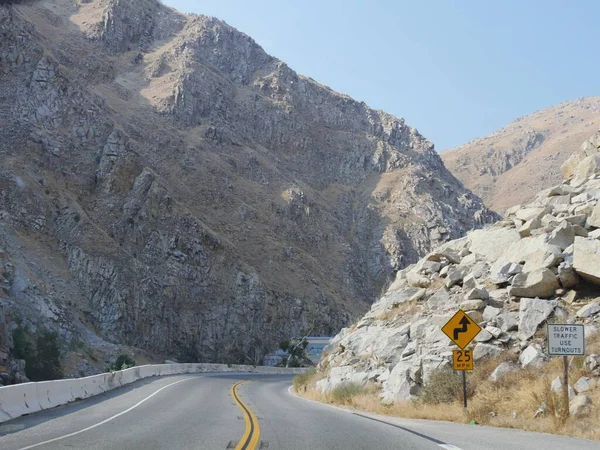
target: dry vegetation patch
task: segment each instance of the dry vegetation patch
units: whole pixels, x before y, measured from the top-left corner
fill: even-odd
[[[488,379],[490,375],[501,362],[515,362],[518,357],[508,351],[499,357],[478,362],[474,371],[468,373],[468,408],[462,406],[462,383],[459,375],[447,368],[434,371],[416,399],[386,405],[381,403],[378,386],[374,384],[364,386],[351,383],[343,384],[329,393],[323,394],[315,389],[315,382],[325,376],[315,371],[298,377],[294,381],[296,393],[313,400],[378,414],[417,419],[442,420],[464,423],[473,423],[565,435],[582,438],[600,440],[600,386],[589,392],[592,403],[589,414],[576,417],[565,417],[560,393],[553,393],[550,386],[554,378],[563,374],[562,358],[553,358],[541,368],[519,369],[507,374],[495,382]],[[572,357],[570,361],[569,379],[571,386],[582,376],[589,376],[584,367],[584,357]],[[597,338],[588,342],[588,354],[600,354],[600,343]]]

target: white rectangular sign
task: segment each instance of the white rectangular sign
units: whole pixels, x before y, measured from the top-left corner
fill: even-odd
[[[547,335],[548,333],[548,355],[563,356],[585,355],[584,325],[568,324],[548,324]]]

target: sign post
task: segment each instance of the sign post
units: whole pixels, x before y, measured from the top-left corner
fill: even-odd
[[[462,372],[463,392],[463,404],[466,409],[467,405],[467,394],[466,371],[473,370],[473,355],[471,350],[465,350],[465,348],[477,335],[481,331],[481,327],[463,311],[459,310],[441,329],[461,350],[453,350],[453,369]]]
[[[467,392],[466,375],[466,371],[473,370],[473,359],[472,350],[453,350],[453,369],[462,372],[463,396],[463,404],[466,409],[467,406]]]
[[[563,364],[564,368],[563,381],[563,401],[565,416],[569,416],[569,398],[568,391],[569,387],[568,374],[569,363],[568,356],[581,356],[585,355],[585,346],[584,325],[568,324],[547,324],[548,354],[552,356],[563,356]]]

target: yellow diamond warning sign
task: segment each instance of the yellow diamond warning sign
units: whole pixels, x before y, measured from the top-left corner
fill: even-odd
[[[442,328],[442,331],[458,346],[463,349],[474,339],[481,330],[480,326],[463,311],[459,310]]]
[[[471,350],[453,350],[453,369],[459,371],[469,370],[473,370],[474,365],[473,362],[473,356]]]

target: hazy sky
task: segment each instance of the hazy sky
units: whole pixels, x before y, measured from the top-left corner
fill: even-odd
[[[284,61],[295,70],[371,106],[404,118],[435,144],[437,149],[441,151],[487,134],[517,118],[554,104],[584,96],[599,96],[600,70],[598,23],[600,1],[594,0],[253,0],[163,0],[167,4],[180,10],[215,16],[253,37],[267,52]]]

